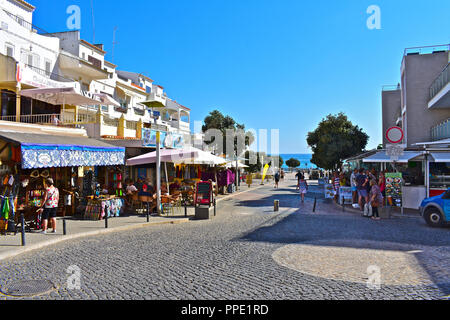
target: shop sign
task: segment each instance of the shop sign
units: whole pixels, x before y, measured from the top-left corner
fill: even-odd
[[[212,186],[211,182],[199,182],[197,185],[196,199],[196,203],[202,205],[209,205],[209,207],[212,203]]]
[[[46,76],[42,75],[30,68],[29,68],[22,64],[17,64],[17,72],[16,77],[18,82],[37,88],[51,88],[72,87],[76,87],[76,82],[61,82],[53,80]]]
[[[399,157],[404,155],[404,150],[406,147],[406,145],[391,144],[386,146],[386,155],[391,157],[391,160],[394,161],[398,161]]]
[[[402,192],[403,178],[402,173],[387,173],[385,174],[386,182],[386,191],[385,189],[388,205],[391,206],[402,207]]]
[[[169,132],[161,131],[160,134],[161,147],[175,149],[179,149],[184,147],[184,136],[180,134]],[[142,128],[142,136],[143,146],[146,147],[156,148],[156,135],[157,131],[153,129]]]
[[[334,189],[334,186],[330,184],[325,184],[325,188],[324,186],[325,192],[325,199],[333,199],[335,197],[336,193]]]

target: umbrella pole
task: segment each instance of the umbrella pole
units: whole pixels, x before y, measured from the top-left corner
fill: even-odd
[[[167,162],[164,162],[165,168],[165,175],[167,187],[167,191],[170,196],[170,189],[168,176],[167,169]]]
[[[160,149],[160,131],[157,131],[156,136],[156,153],[157,157],[156,166],[156,172],[157,178],[156,176],[157,184],[157,207],[158,213],[160,216],[161,212],[161,174],[160,170],[161,166]]]

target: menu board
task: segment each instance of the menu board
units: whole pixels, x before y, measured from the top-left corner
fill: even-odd
[[[390,206],[398,207],[402,207],[402,192],[403,178],[402,173],[387,173],[385,174],[386,182],[386,192],[387,204]]]
[[[334,186],[330,184],[325,184],[325,188],[324,186],[325,192],[325,199],[333,199],[335,197],[336,193],[334,189]]]
[[[197,204],[200,204],[211,205],[212,196],[212,184],[209,182],[199,182],[197,185],[197,191],[196,200]]]

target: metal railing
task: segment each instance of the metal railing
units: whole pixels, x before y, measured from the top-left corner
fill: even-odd
[[[118,127],[119,125],[119,119],[115,119],[107,117],[103,117],[103,124],[109,126],[114,127]]]
[[[431,128],[431,135],[432,141],[436,141],[444,139],[450,138],[450,118],[438,125]]]
[[[24,18],[18,16],[4,9],[2,9],[9,17],[15,21],[20,25],[28,30],[32,32],[35,32],[42,35],[46,35],[54,37],[54,36],[48,33],[48,32],[41,28],[34,25],[29,22],[25,21]]]
[[[95,115],[79,113],[76,119],[74,119],[74,114],[66,113],[64,114],[43,114],[21,115],[17,121],[16,115],[10,116],[0,116],[0,120],[3,121],[23,123],[30,124],[55,125],[78,124],[96,123],[96,117]]]
[[[449,63],[438,77],[433,83],[430,88],[429,91],[430,97],[429,95],[430,102],[450,81],[450,63]]]
[[[47,77],[53,80],[61,82],[74,82],[74,80],[67,78],[64,77],[58,74],[50,72],[47,71],[36,67],[31,65],[26,64],[26,67],[29,68],[35,72],[45,77]]]
[[[439,52],[449,51],[450,49],[450,44],[446,44],[444,45],[428,46],[416,47],[406,48],[404,52],[404,56],[415,54],[429,54]]]
[[[57,125],[61,124],[61,115],[59,114],[36,114],[32,115],[22,115],[18,118],[20,123],[35,124],[48,124]],[[3,121],[16,122],[16,116],[0,116],[0,120]]]
[[[401,86],[399,85],[385,85],[382,87],[382,91],[394,91],[401,90]]]
[[[132,130],[136,130],[137,128],[137,122],[133,121],[126,121],[126,129]]]

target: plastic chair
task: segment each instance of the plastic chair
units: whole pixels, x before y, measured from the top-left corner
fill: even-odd
[[[174,214],[174,206],[171,198],[167,196],[161,196],[161,203],[163,214],[166,214],[168,217],[171,212],[173,216]]]

